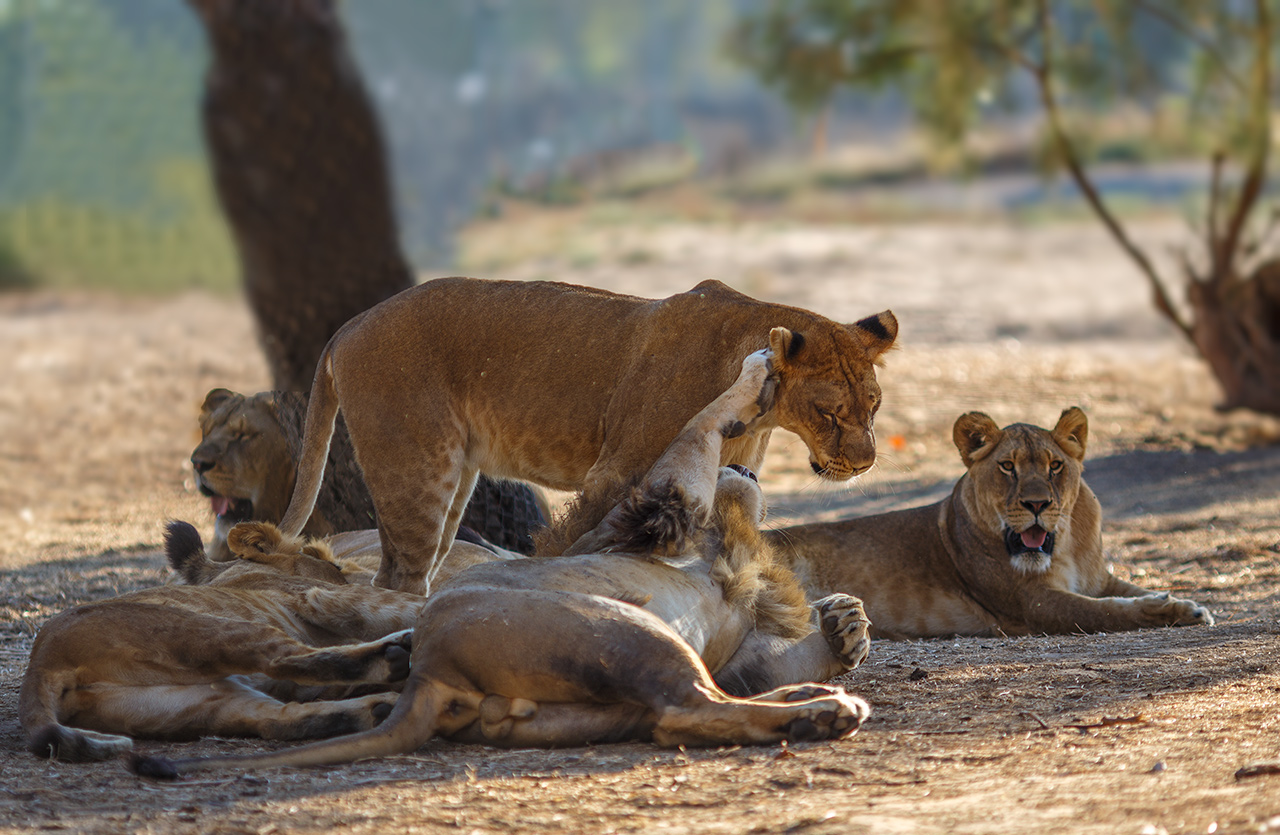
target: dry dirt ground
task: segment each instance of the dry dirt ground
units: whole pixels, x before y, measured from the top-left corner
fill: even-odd
[[[650,295],[666,294],[715,276],[751,293],[851,319],[888,306],[902,319],[901,345],[882,372],[881,466],[853,486],[819,486],[807,472],[802,444],[792,436],[776,437],[763,478],[778,523],[860,514],[936,500],[962,469],[949,439],[951,422],[964,410],[983,409],[1000,422],[1052,423],[1065,405],[1081,404],[1093,422],[1086,476],[1104,503],[1107,550],[1121,576],[1208,604],[1218,625],[1111,635],[878,642],[868,663],[840,681],[872,702],[873,718],[849,741],[770,748],[674,751],[634,744],[556,751],[504,751],[433,742],[410,756],[323,769],[218,775],[169,785],[140,781],[115,762],[73,766],[26,755],[15,715],[17,689],[34,633],[48,616],[73,604],[165,581],[158,547],[163,519],[185,517],[210,530],[206,504],[193,490],[187,462],[198,403],[213,385],[256,391],[268,382],[246,311],[240,302],[194,295],[153,302],[34,294],[0,298],[0,831],[153,832],[804,832],[1013,832],[1200,833],[1280,830],[1280,776],[1235,777],[1242,765],[1280,757],[1280,568],[1280,427],[1267,417],[1215,413],[1213,381],[1149,308],[1146,288],[1093,225],[1020,226],[994,224],[844,228],[779,225],[620,227],[571,257],[534,257],[488,271],[489,276],[555,277]],[[257,742],[213,739],[187,744],[139,743],[142,749],[174,753],[257,750]],[[520,249],[519,229],[477,230],[471,246]],[[1176,222],[1151,222],[1138,231],[1160,249],[1183,234]]]

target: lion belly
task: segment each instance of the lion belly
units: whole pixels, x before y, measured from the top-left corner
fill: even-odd
[[[439,591],[473,586],[571,592],[596,595],[634,604],[649,611],[667,624],[698,653],[712,672],[720,668],[738,648],[750,625],[749,619],[726,602],[720,589],[698,558],[674,564],[648,557],[590,554],[567,557],[535,558],[477,565],[463,571],[439,587]]]

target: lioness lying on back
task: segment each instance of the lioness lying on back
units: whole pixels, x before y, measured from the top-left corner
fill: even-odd
[[[340,407],[376,509],[383,551],[377,586],[425,593],[442,556],[447,553],[479,473],[599,496],[649,468],[690,418],[735,380],[743,355],[769,346],[778,372],[777,406],[745,434],[725,444],[721,461],[758,469],[772,429],[780,426],[798,434],[809,448],[812,468],[822,477],[843,481],[870,468],[875,460],[872,420],[881,400],[873,365],[894,342],[898,323],[888,311],[845,326],[804,310],[753,300],[711,280],[669,299],[648,300],[565,284],[447,278],[413,287],[353,318],[333,336],[320,359],[313,384],[295,488],[280,529],[297,535],[311,515],[324,473],[326,453]],[[568,543],[600,520],[585,518],[563,537]]]
[[[987,415],[975,411],[961,416],[954,425],[953,439],[968,470],[945,500],[929,506],[833,523],[804,524],[772,532],[768,535],[815,597],[841,591],[862,597],[876,636],[904,638],[959,635],[1107,632],[1157,626],[1214,623],[1211,614],[1197,603],[1146,590],[1111,575],[1102,551],[1100,503],[1082,479],[1088,420],[1079,408],[1066,409],[1052,432],[1020,423],[1000,429]]]
[[[746,358],[740,379],[690,421],[636,488],[581,540],[582,555],[488,563],[467,569],[433,591],[424,606],[413,635],[411,674],[391,716],[375,730],[288,751],[253,756],[171,761],[137,757],[130,764],[140,774],[162,777],[204,768],[330,764],[412,751],[435,736],[506,746],[561,746],[647,738],[664,745],[715,745],[840,738],[854,732],[868,711],[866,705],[839,688],[800,682],[825,679],[859,664],[868,652],[867,623],[855,598],[837,594],[810,607],[791,573],[779,567],[759,533],[764,498],[750,474],[719,466],[723,443],[746,432],[771,399],[767,360],[759,353]],[[744,693],[768,691],[749,699],[729,696],[718,682]]]

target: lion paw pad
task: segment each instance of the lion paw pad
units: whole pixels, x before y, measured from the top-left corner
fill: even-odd
[[[870,622],[865,613],[862,601],[849,595],[835,594],[819,600],[813,606],[818,612],[820,628],[832,651],[845,665],[847,669],[853,669],[867,659],[870,648]]]

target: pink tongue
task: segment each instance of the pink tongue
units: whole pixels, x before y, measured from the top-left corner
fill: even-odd
[[[1032,549],[1040,549],[1043,545],[1047,537],[1047,531],[1038,526],[1034,526],[1021,534],[1021,540],[1026,547]]]
[[[229,511],[230,505],[230,499],[221,496],[211,497],[211,504],[212,510],[215,516],[220,516],[224,515]],[[1026,536],[1024,533],[1024,541]]]

